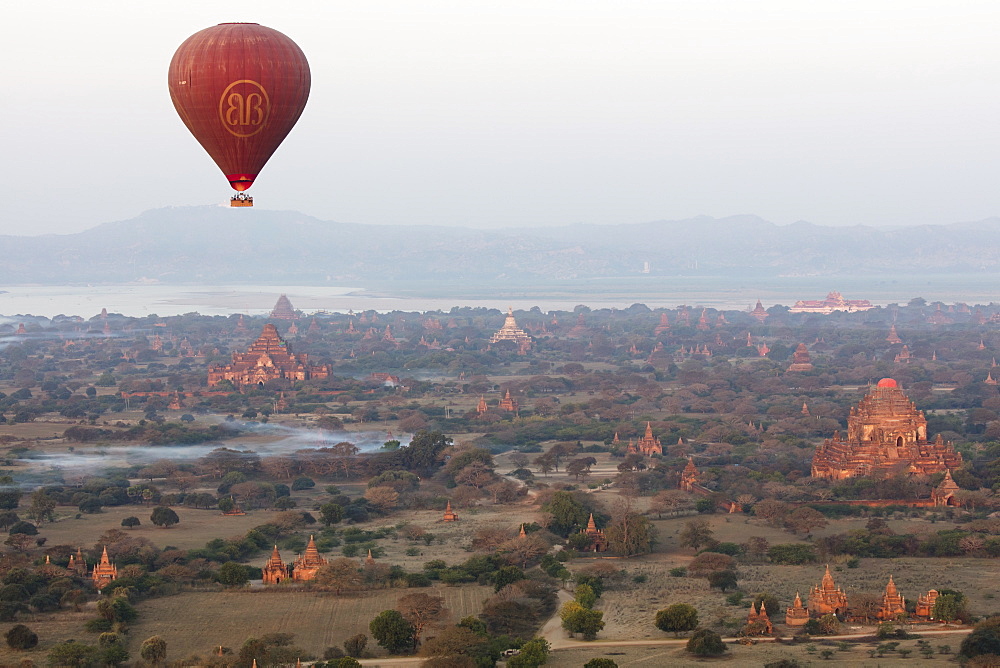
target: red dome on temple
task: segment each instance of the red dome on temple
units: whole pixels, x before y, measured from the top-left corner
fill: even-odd
[[[891,378],[884,378],[877,383],[877,387],[884,388],[894,388],[898,386],[896,381]]]

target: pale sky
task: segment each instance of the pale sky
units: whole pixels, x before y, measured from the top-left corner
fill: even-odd
[[[491,227],[633,222],[752,213],[784,225],[800,219],[828,225],[949,223],[1000,215],[1000,1],[907,1],[633,0],[474,0],[170,1],[5,2],[0,31],[0,150],[1,234],[71,233],[157,207],[224,203],[232,192],[222,174],[176,116],[167,92],[166,69],[174,51],[190,34],[223,21],[252,21],[280,30],[297,42],[310,61],[314,86],[305,113],[250,190],[260,208],[298,210],[322,219],[375,224],[434,224]]]

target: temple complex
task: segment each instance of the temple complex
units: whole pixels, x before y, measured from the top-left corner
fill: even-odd
[[[117,567],[110,562],[106,546],[105,546],[99,563],[94,566],[91,575],[92,582],[97,589],[101,589],[111,582],[118,578],[118,574]]]
[[[445,511],[443,517],[443,522],[454,522],[459,520],[459,516],[453,511],[449,500],[447,503]]]
[[[278,584],[288,579],[289,575],[288,567],[281,559],[277,546],[275,544],[272,554],[262,569],[263,584]]]
[[[799,343],[793,354],[793,363],[788,367],[788,371],[796,372],[809,371],[814,369],[808,349],[804,343]]]
[[[962,465],[962,456],[954,450],[951,443],[945,443],[940,436],[932,443],[927,440],[927,422],[924,416],[906,396],[895,380],[885,377],[850,411],[846,436],[841,436],[839,431],[816,449],[812,465],[812,476],[833,479],[878,475],[884,477],[902,473],[927,475],[956,469]]]
[[[522,329],[517,324],[513,314],[512,307],[509,307],[508,312],[503,326],[490,338],[490,343],[494,344],[504,341],[511,341],[518,345],[519,354],[524,354],[531,348],[531,337]]]
[[[836,587],[828,565],[820,585],[812,587],[809,592],[807,606],[809,613],[818,616],[829,614],[843,616],[847,610],[847,595],[840,588]]]
[[[897,344],[901,344],[902,342],[901,338],[898,336],[894,323],[891,328],[889,333],[885,339],[889,343],[894,345]]]
[[[626,451],[631,454],[641,454],[645,456],[650,456],[655,454],[662,455],[663,451],[662,445],[659,439],[654,436],[652,430],[650,422],[648,422],[644,436],[634,443],[630,442]]]
[[[238,389],[248,386],[261,385],[274,380],[284,380],[290,383],[301,380],[324,379],[330,375],[330,367],[326,365],[309,365],[307,354],[296,355],[278,333],[274,325],[269,323],[264,326],[261,336],[248,349],[246,353],[233,353],[232,362],[225,365],[217,365],[210,368],[208,374],[208,385],[213,386],[227,379]]]
[[[809,618],[809,611],[803,605],[799,593],[797,592],[792,606],[786,610],[786,624],[790,626],[804,626]]]
[[[590,540],[589,551],[598,552],[602,552],[606,551],[608,546],[605,534],[602,530],[597,529],[593,514],[591,512],[586,528],[582,531]]]
[[[670,326],[667,315],[665,312],[661,314],[659,324],[655,327],[654,334],[658,336],[667,332],[670,330]]]
[[[906,616],[905,600],[898,592],[891,575],[889,581],[884,592],[882,604],[877,614],[879,619],[886,620],[893,620]]]
[[[312,535],[311,535],[308,543],[305,552],[297,558],[293,564],[293,569],[292,576],[294,581],[299,582],[313,580],[320,568],[328,564],[328,560],[322,557],[319,553]]]
[[[292,306],[290,301],[285,294],[281,294],[270,314],[270,318],[282,320],[297,320],[298,316]]]
[[[829,314],[837,311],[856,312],[869,310],[876,307],[868,300],[845,300],[839,292],[834,291],[827,294],[826,300],[799,300],[789,309],[789,313],[802,313]]]

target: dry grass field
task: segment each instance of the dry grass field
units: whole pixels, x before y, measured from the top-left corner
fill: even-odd
[[[890,653],[881,658],[871,658],[869,652],[877,643],[852,643],[846,651],[837,650],[835,641],[819,641],[812,643],[759,643],[753,646],[728,645],[729,650],[724,657],[709,659],[698,659],[687,653],[681,645],[603,647],[598,645],[588,648],[559,650],[551,654],[546,666],[553,668],[578,668],[592,658],[603,657],[612,659],[622,668],[635,666],[645,668],[664,666],[687,668],[716,665],[736,668],[759,667],[766,663],[785,658],[796,659],[802,666],[818,666],[822,665],[855,668],[884,668],[894,666],[955,666],[953,655],[936,654],[927,660],[917,652],[916,639],[900,642],[900,648],[913,650],[907,659]],[[950,645],[956,652],[964,634],[928,636],[931,646]],[[827,661],[818,654],[826,649],[834,651],[833,657]]]
[[[194,654],[204,654],[220,644],[237,650],[246,638],[272,632],[296,633],[295,644],[321,658],[325,647],[342,644],[345,639],[358,633],[370,634],[368,623],[381,611],[393,608],[398,598],[416,590],[398,589],[350,597],[316,593],[257,590],[244,592],[193,592],[142,602],[137,607],[140,617],[130,630],[130,651],[137,651],[142,639],[158,634],[167,640],[169,658],[176,660]],[[417,590],[443,596],[453,624],[465,616],[478,614],[482,603],[492,592],[492,588],[473,585]],[[368,648],[381,651],[371,639]]]

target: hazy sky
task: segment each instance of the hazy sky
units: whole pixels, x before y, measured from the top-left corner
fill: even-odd
[[[166,68],[176,47],[191,34],[222,21],[253,21],[282,31],[299,44],[310,60],[314,87],[304,115],[251,189],[259,207],[298,210],[316,217],[344,222],[500,226],[616,223],[753,213],[779,223],[876,224],[944,223],[1000,215],[1000,1],[794,1],[385,0],[263,1],[56,1],[5,3],[0,30],[2,234],[72,233],[106,221],[130,218],[149,208],[226,202],[231,191],[226,180],[176,116],[166,89]]]

